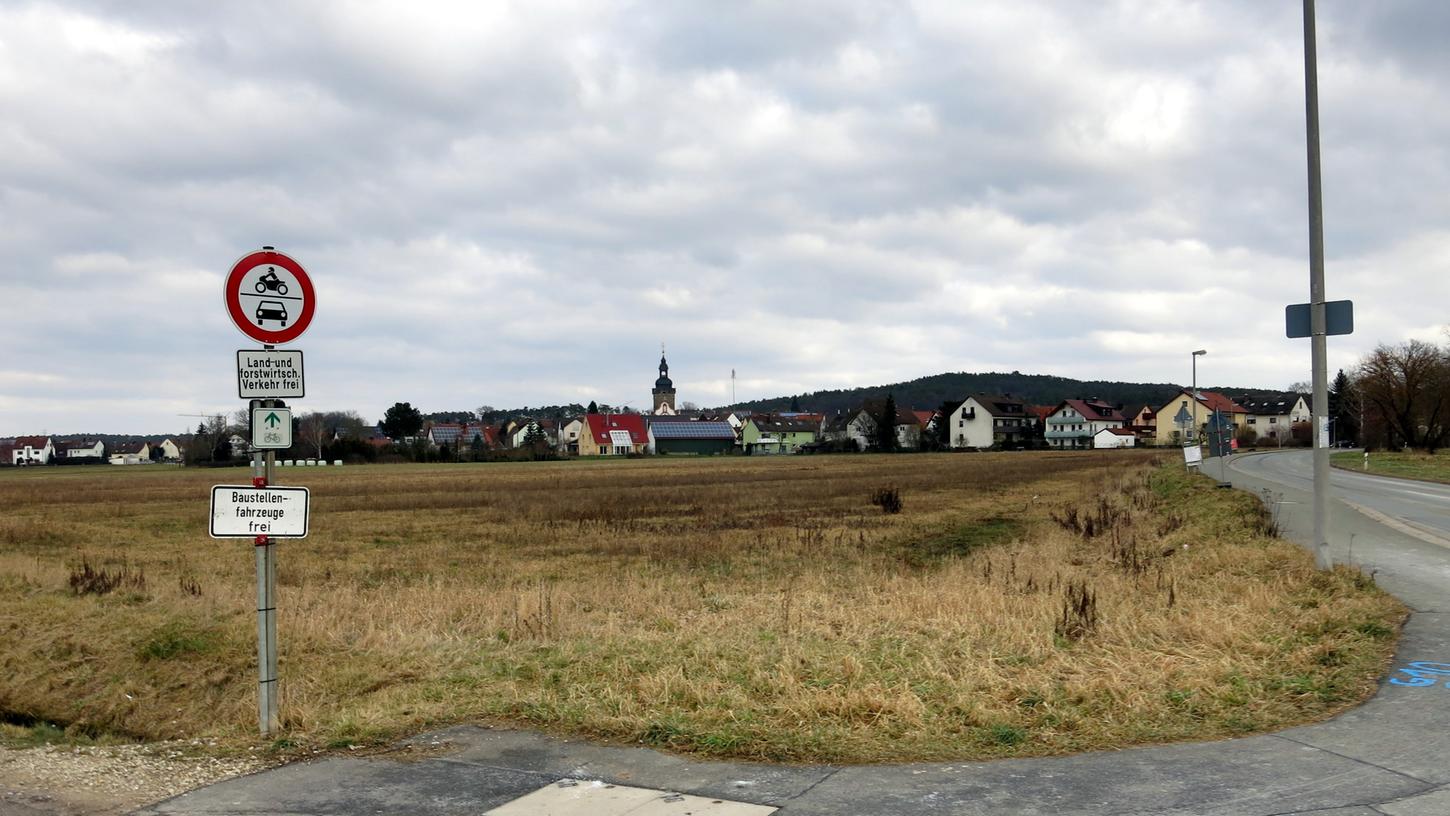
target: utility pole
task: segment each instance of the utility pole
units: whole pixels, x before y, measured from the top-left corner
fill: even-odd
[[[1310,254],[1310,315],[1312,371],[1313,458],[1313,535],[1316,565],[1320,569],[1330,569],[1333,564],[1328,542],[1329,451],[1326,445],[1328,404],[1322,199],[1317,88],[1317,65],[1314,0],[1303,0],[1306,120]]]

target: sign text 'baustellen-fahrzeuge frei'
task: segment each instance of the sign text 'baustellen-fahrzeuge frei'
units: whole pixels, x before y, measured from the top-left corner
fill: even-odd
[[[238,485],[215,485],[212,490],[210,535],[215,538],[266,536],[270,538],[305,538],[308,534],[309,490],[304,487],[258,487]]]

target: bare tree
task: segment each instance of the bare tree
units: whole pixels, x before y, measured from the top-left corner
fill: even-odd
[[[1356,372],[1355,385],[1366,406],[1373,409],[1372,414],[1382,423],[1387,445],[1399,443],[1432,451],[1443,446],[1450,427],[1446,425],[1450,408],[1450,355],[1443,349],[1419,340],[1411,340],[1398,346],[1380,345],[1361,361]]]
[[[316,449],[316,459],[322,459],[322,449],[324,444],[331,439],[332,431],[325,414],[314,412],[305,415],[301,418],[298,430],[303,441],[310,447]]]

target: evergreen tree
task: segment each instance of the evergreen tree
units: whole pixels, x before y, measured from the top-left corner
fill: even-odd
[[[586,409],[586,413],[591,414],[599,414],[599,409],[597,404],[595,401],[591,400]]]
[[[792,396],[790,404],[790,412],[799,413],[801,410],[799,399],[797,396]]]
[[[953,399],[942,403],[938,410],[938,416],[935,431],[937,442],[941,448],[949,448],[951,443],[951,415],[961,402]]]
[[[893,452],[897,450],[896,421],[897,410],[894,395],[888,394],[883,406],[881,413],[876,419],[876,441],[878,450],[882,452]]]
[[[379,424],[380,429],[391,438],[396,440],[417,435],[423,424],[423,417],[420,411],[406,402],[397,403],[386,411],[383,420]]]
[[[1358,408],[1358,397],[1355,392],[1353,383],[1341,368],[1329,388],[1329,416],[1333,423],[1335,441],[1343,441],[1358,442],[1360,432]]]

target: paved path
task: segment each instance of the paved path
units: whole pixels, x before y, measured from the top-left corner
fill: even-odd
[[[444,756],[407,763],[378,759],[333,758],[286,767],[202,789],[145,810],[146,816],[221,814],[478,814],[563,778],[589,779],[773,806],[784,816],[867,814],[980,814],[1034,816],[1308,816],[1448,816],[1450,807],[1450,678],[1405,674],[1415,660],[1450,664],[1450,490],[1337,474],[1366,514],[1337,501],[1331,515],[1331,544],[1335,560],[1359,562],[1415,611],[1404,632],[1393,678],[1423,686],[1385,684],[1368,704],[1325,723],[1245,739],[1154,747],[1049,759],[847,767],[791,767],[695,761],[646,750],[559,740],[518,731],[460,727],[418,738],[423,743],[448,740],[458,749]],[[1234,485],[1265,496],[1287,536],[1307,545],[1311,519],[1307,452],[1238,456],[1225,470]],[[1208,462],[1204,470],[1217,477],[1218,462]]]

